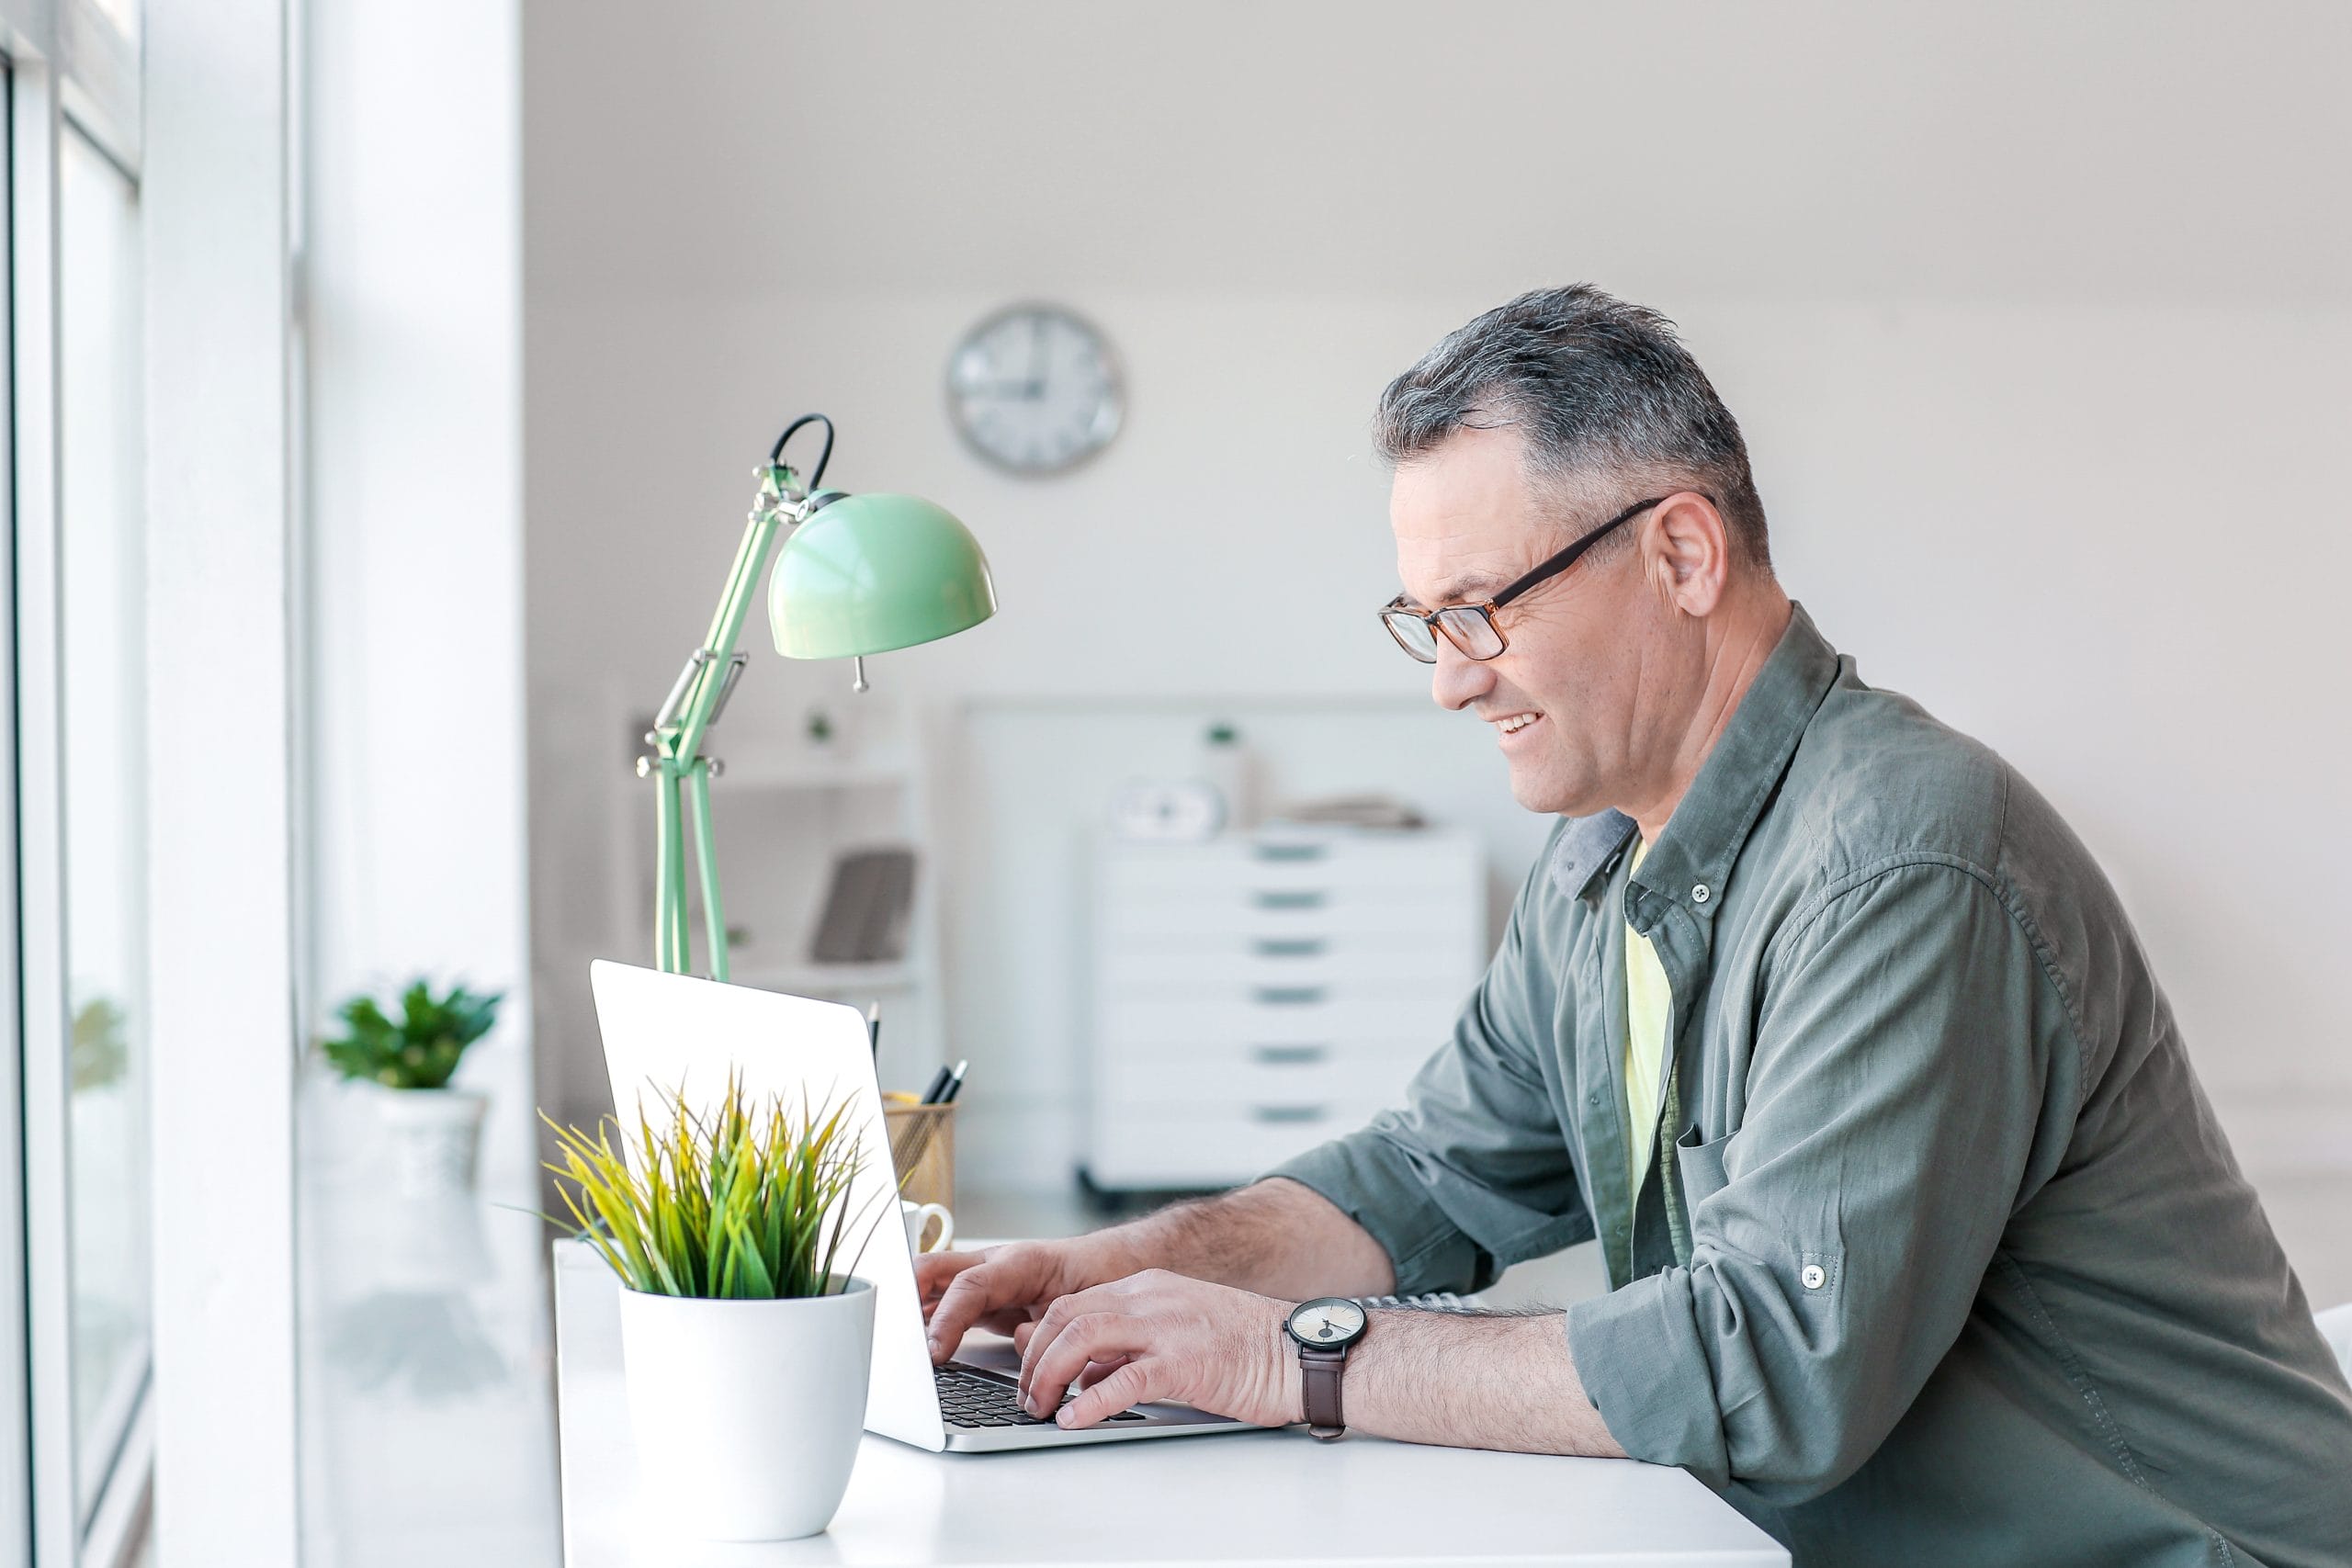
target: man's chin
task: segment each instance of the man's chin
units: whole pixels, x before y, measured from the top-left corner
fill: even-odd
[[[1510,784],[1515,802],[1526,810],[1540,815],[1575,818],[1596,814],[1608,808],[1607,801],[1595,798],[1600,792],[1579,782],[1568,769],[1544,766],[1539,759],[1528,758],[1512,764],[1510,771]]]
[[[1510,772],[1510,788],[1515,801],[1524,809],[1541,815],[1576,815],[1574,793],[1562,787],[1557,781],[1534,769],[1513,767]]]

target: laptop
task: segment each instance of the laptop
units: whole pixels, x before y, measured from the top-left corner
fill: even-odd
[[[877,1298],[865,1429],[932,1451],[1001,1451],[1258,1429],[1246,1423],[1175,1404],[1146,1404],[1084,1430],[1069,1430],[1027,1414],[1017,1403],[1018,1357],[1008,1339],[976,1333],[967,1337],[957,1359],[934,1369],[928,1353],[910,1244],[897,1208],[896,1181],[865,1017],[852,1007],[597,960],[591,967],[592,987],[624,1142],[635,1159],[636,1106],[657,1112],[682,1086],[689,1107],[717,1099],[733,1071],[754,1100],[780,1094],[787,1104],[848,1100],[864,1166],[847,1198],[852,1213],[880,1218],[854,1271],[872,1283]]]

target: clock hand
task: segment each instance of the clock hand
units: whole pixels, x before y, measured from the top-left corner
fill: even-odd
[[[1024,396],[1033,400],[1042,398],[1045,389],[1044,363],[1045,359],[1045,318],[1041,315],[1032,316],[1032,349],[1029,378],[1027,382]]]

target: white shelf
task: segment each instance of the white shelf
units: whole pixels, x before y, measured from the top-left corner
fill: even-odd
[[[814,995],[826,992],[869,990],[880,992],[903,991],[925,987],[929,977],[923,965],[903,963],[797,964],[736,970],[732,976],[735,984],[799,995]]]
[[[833,790],[903,788],[911,783],[913,771],[904,759],[888,756],[831,758],[823,756],[758,754],[731,758],[721,755],[724,769],[713,782],[714,793],[750,790]]]

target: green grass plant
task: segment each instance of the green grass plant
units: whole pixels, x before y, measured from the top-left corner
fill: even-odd
[[[740,1076],[731,1073],[722,1097],[700,1113],[688,1108],[683,1089],[668,1095],[659,1118],[639,1106],[636,1165],[612,1141],[617,1123],[607,1118],[591,1134],[545,1120],[557,1139],[558,1158],[547,1165],[574,1224],[553,1221],[591,1245],[628,1288],[645,1293],[704,1299],[794,1299],[838,1292],[881,1219],[867,1225],[854,1253],[842,1257],[853,1228],[865,1215],[852,1211],[848,1195],[865,1165],[849,1100],[791,1107],[777,1095],[757,1103],[745,1094]]]

